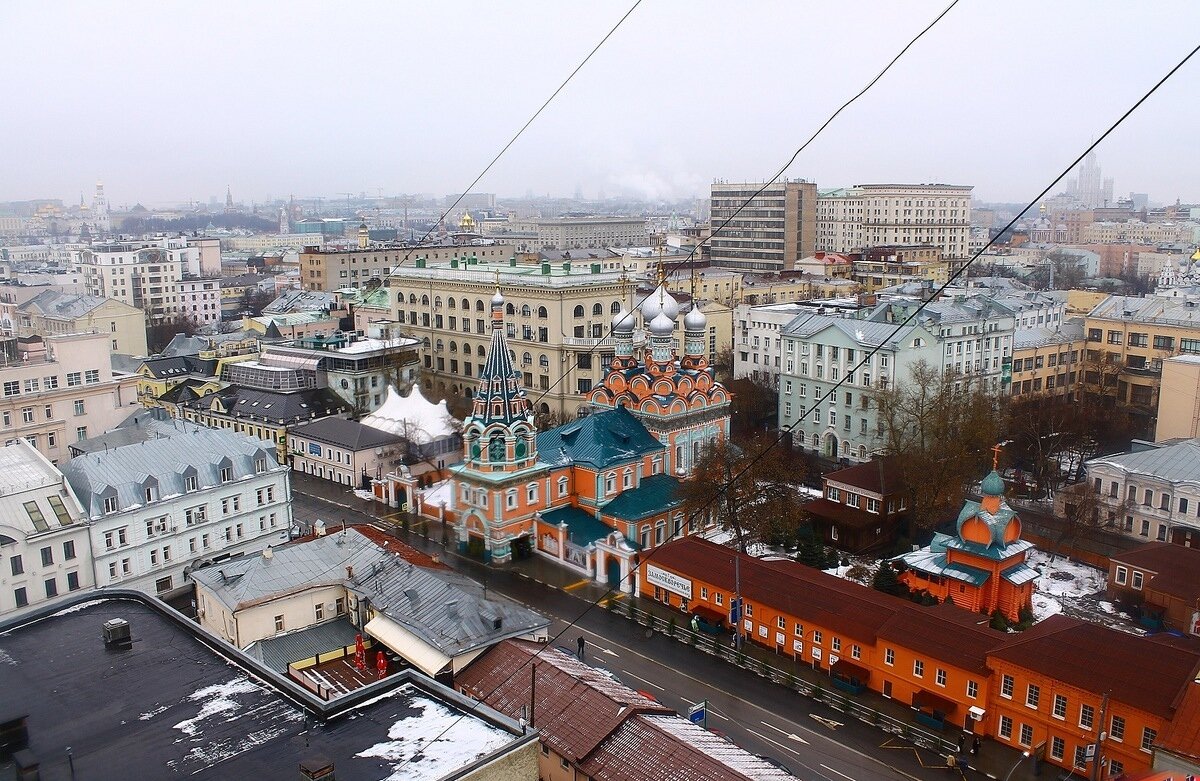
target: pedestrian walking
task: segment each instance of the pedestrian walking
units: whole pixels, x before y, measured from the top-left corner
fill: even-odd
[[[580,661],[585,661],[585,646],[586,642],[584,637],[582,635],[578,637],[577,642],[578,653],[577,654]]]
[[[964,734],[960,734],[958,738],[958,749],[959,753],[963,752],[965,747],[965,741],[966,739]]]
[[[978,755],[980,748],[980,740],[978,736],[975,736],[972,743],[971,752],[969,752],[973,755]]]

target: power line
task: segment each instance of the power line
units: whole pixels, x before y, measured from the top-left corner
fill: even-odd
[[[833,113],[792,155],[773,177],[772,181],[779,178],[799,155],[839,114],[856,101],[884,76],[901,57],[922,37],[931,29],[957,4],[959,0],[952,0],[950,4],[908,42],[885,66],[881,71],[853,96],[836,109]],[[610,586],[601,597],[589,603],[585,609],[574,619],[567,623],[563,630],[550,639],[544,647],[536,651],[518,670],[524,669],[525,664],[532,664],[545,648],[556,642],[565,632],[571,628],[588,612],[613,591]],[[741,477],[743,470],[724,485],[718,493],[676,528],[671,530],[666,541],[671,541],[687,522],[704,510],[723,493],[734,480]],[[755,193],[748,198],[714,231],[710,231],[709,238],[729,224],[749,203],[769,186],[772,182],[767,182]],[[461,719],[475,711],[485,698],[480,698],[475,705],[468,709],[428,742],[433,743],[445,736]],[[699,242],[684,260],[675,263],[673,269],[685,263],[694,262],[694,255],[700,244]],[[536,398],[532,403],[537,403],[567,375],[564,370],[553,385]],[[751,466],[768,451],[770,446],[753,460],[747,467]],[[594,352],[601,339],[586,354]],[[654,555],[652,550],[646,557],[648,561]],[[411,758],[403,763],[398,769],[402,768],[410,762]],[[631,570],[628,577],[632,578],[635,572]]]
[[[432,234],[436,228],[471,191],[527,129],[549,105],[636,9],[643,0],[636,0],[629,8],[529,118],[500,149],[480,172],[441,215],[431,228],[397,261],[397,266],[404,264],[413,252],[421,246]],[[389,269],[389,273],[381,280],[383,285],[393,276],[393,270]]]
[[[937,294],[941,293],[963,274],[998,238],[1018,221],[1021,213],[1032,207],[1075,168],[1081,160],[1112,133],[1153,94],[1200,51],[1198,45],[1173,67],[1058,175],[1016,216],[937,289]],[[671,541],[688,523],[712,504],[765,455],[780,444],[784,438],[804,417],[800,418],[786,429],[734,476],[720,487],[714,496],[669,533],[666,542]],[[516,670],[513,675],[538,658],[542,651],[554,644],[592,609],[615,591],[610,585],[603,595],[589,602],[582,611]],[[859,368],[922,311],[937,295],[922,303],[892,330],[888,337],[864,356],[854,368]],[[440,739],[460,720],[478,708],[485,696],[451,723],[429,742],[434,742]],[[815,404],[820,404],[834,394],[846,381],[847,374],[837,381]],[[661,546],[649,550],[640,560],[639,564],[651,561]],[[633,578],[637,570],[631,570],[627,577]]]
[[[958,4],[959,0],[952,0],[935,18],[921,30],[871,79],[856,93],[837,108],[793,153],[783,165],[779,167],[772,178],[766,182],[746,199],[715,229],[710,229],[709,234],[706,238],[699,240],[686,257],[666,267],[663,273],[668,275],[684,265],[694,267],[695,254],[703,243],[711,239],[730,224],[750,203],[781,177],[800,155],[842,112],[854,103],[868,91],[898,62],[900,58]],[[540,394],[532,403],[537,404],[567,376],[564,370],[558,379]],[[585,354],[592,354],[603,340],[611,334],[611,323],[609,329]],[[636,310],[654,293],[652,291],[632,308]]]

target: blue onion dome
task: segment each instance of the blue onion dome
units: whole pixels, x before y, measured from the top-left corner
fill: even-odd
[[[983,481],[981,485],[981,490],[984,495],[991,496],[1003,496],[1005,488],[1002,477],[994,469]]]

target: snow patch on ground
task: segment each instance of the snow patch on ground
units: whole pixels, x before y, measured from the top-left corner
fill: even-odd
[[[260,691],[259,687],[248,679],[236,678],[223,684],[216,684],[196,691],[188,696],[188,700],[201,703],[200,710],[196,716],[173,725],[176,729],[191,737],[198,735],[202,724],[206,719],[226,713],[230,714],[232,720],[241,706],[234,697],[238,694],[245,694]]]
[[[0,664],[3,664],[11,666],[15,666],[19,663],[14,658],[2,649],[0,649]]]
[[[353,494],[360,499],[371,501],[375,500],[375,496],[371,491],[362,489],[354,489]]]
[[[139,715],[139,720],[143,721],[147,721],[164,712],[168,709],[168,706],[162,705],[164,706],[159,706],[149,711]]]
[[[207,686],[191,693],[181,705],[191,702],[200,704],[196,715],[172,725],[184,735],[177,743],[189,738],[196,743],[180,760],[171,760],[166,764],[176,770],[182,765],[211,766],[285,734],[291,729],[290,723],[302,718],[300,712],[269,696],[259,685],[244,677],[238,677],[224,683]],[[226,723],[238,721],[248,727],[259,727],[236,737],[207,737],[203,735],[205,723],[212,724],[214,719]],[[164,707],[142,714],[138,718],[147,721],[168,709]]]
[[[461,713],[431,700],[413,701],[412,707],[416,712],[395,722],[388,730],[388,740],[369,747],[358,753],[356,757],[377,758],[391,764],[388,781],[430,781],[441,778],[471,761],[499,748],[511,740],[511,736],[474,718],[461,718]]]
[[[427,511],[434,511],[440,504],[444,503],[448,506],[452,505],[453,493],[453,485],[451,479],[447,479],[434,484],[421,492],[422,502]]]

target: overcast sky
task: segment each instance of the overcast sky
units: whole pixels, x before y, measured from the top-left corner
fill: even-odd
[[[57,197],[71,201],[103,179],[113,204],[163,203],[223,195],[228,183],[239,201],[352,192],[448,194],[462,189],[628,7],[633,0],[444,2],[25,2],[0,2],[0,56],[5,64],[0,121],[0,200]],[[503,194],[635,194],[647,197],[705,196],[712,179],[754,180],[769,176],[814,129],[942,9],[946,2],[729,2],[725,0],[645,0],[476,189]],[[829,127],[788,172],[826,187],[885,181],[970,183],[983,200],[1026,201],[1197,42],[1200,2],[1059,2],[963,0],[871,90]],[[1100,163],[1120,194],[1139,190],[1160,201],[1200,200],[1200,54],[1099,148]]]

